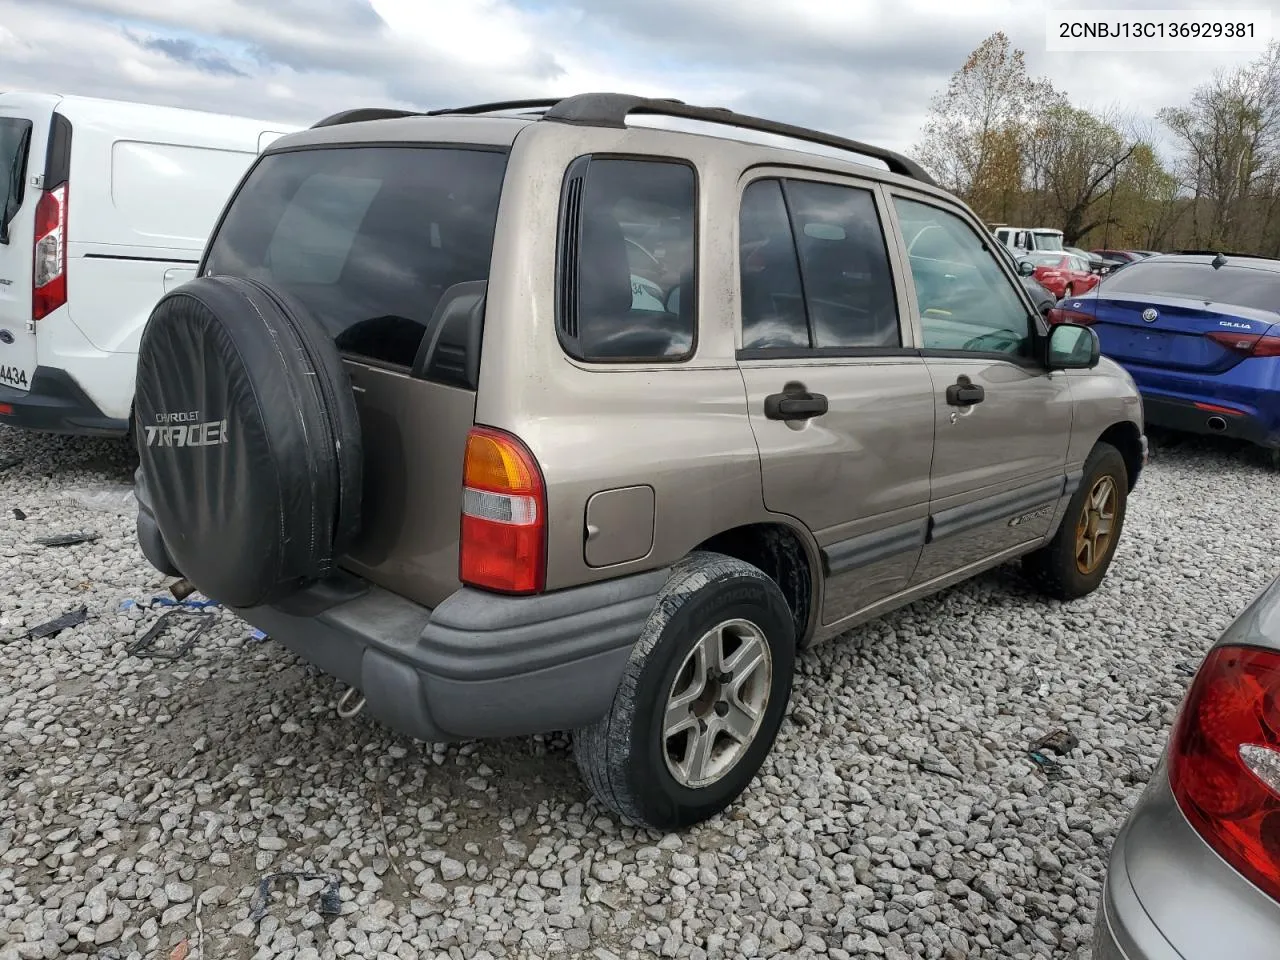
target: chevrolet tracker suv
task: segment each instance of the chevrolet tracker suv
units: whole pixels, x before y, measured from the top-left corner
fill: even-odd
[[[352,110],[274,142],[244,176],[211,236],[196,276],[159,300],[143,334],[135,394],[140,544],[152,565],[191,584],[350,688],[342,701],[417,739],[440,742],[572,730],[576,762],[601,804],[654,829],[677,829],[722,811],[751,781],[772,746],[788,703],[797,650],[1015,557],[1050,597],[1073,599],[1095,590],[1110,565],[1145,454],[1140,394],[1086,326],[1046,326],[984,224],[908,159],[873,146],[730,112],[617,93],[416,113]]]

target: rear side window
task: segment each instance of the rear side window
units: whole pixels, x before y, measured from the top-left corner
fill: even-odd
[[[1138,259],[1104,279],[1098,288],[1105,294],[1124,294],[1178,297],[1276,312],[1280,312],[1280,272],[1253,267],[1228,265],[1215,269],[1209,262],[1167,261]]]
[[[743,348],[750,350],[807,348],[811,346],[799,262],[780,180],[754,180],[744,191],[740,213],[740,279]]]
[[[504,152],[469,148],[405,147],[341,147],[287,152],[263,157],[236,196],[210,247],[205,273],[256,278],[301,301],[321,321],[344,353],[399,367],[411,368],[441,295],[457,283],[488,280],[498,205],[507,159]]]
[[[883,349],[901,346],[899,315],[886,241],[872,193],[866,189],[816,182],[771,179],[754,181],[744,192],[740,214],[740,264],[744,350],[812,348],[831,350]]]
[[[785,187],[801,264],[814,346],[820,348],[879,348],[901,346],[897,306],[885,237],[870,190],[823,183],[789,181]]]
[[[9,227],[22,205],[24,198],[27,166],[32,130],[32,122],[24,119],[0,117],[0,243],[9,243]]]
[[[694,168],[680,162],[594,157],[582,157],[569,168],[563,189],[558,257],[557,322],[561,345],[571,356],[588,361],[678,361],[693,354],[696,332],[696,240],[697,184]]]

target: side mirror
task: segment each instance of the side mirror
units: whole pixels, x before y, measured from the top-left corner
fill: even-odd
[[[1025,277],[1033,276],[1036,268],[1032,262],[1024,259],[1018,261],[1017,267],[1017,271],[1020,276]]]
[[[1100,359],[1100,341],[1095,331],[1087,326],[1068,323],[1056,324],[1051,328],[1048,347],[1048,369],[1090,369],[1096,366]]]

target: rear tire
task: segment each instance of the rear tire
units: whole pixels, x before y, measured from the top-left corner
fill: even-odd
[[[1022,571],[1034,585],[1045,594],[1061,601],[1077,599],[1095,591],[1107,573],[1122,532],[1129,488],[1127,467],[1124,458],[1116,448],[1106,442],[1098,442],[1085,462],[1081,484],[1070,500],[1057,532],[1050,542],[1022,559]],[[1105,524],[1105,540],[1101,534]]]
[[[608,715],[574,734],[574,756],[584,780],[601,804],[639,824],[657,830],[674,830],[708,819],[728,807],[752,781],[773,745],[790,696],[795,656],[794,618],[778,585],[758,568],[721,554],[697,551],[676,566],[633,650]]]

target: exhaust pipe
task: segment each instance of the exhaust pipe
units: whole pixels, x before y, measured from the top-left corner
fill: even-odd
[[[1227,427],[1227,422],[1222,416],[1211,416],[1206,423],[1208,429],[1216,433],[1225,431]]]

